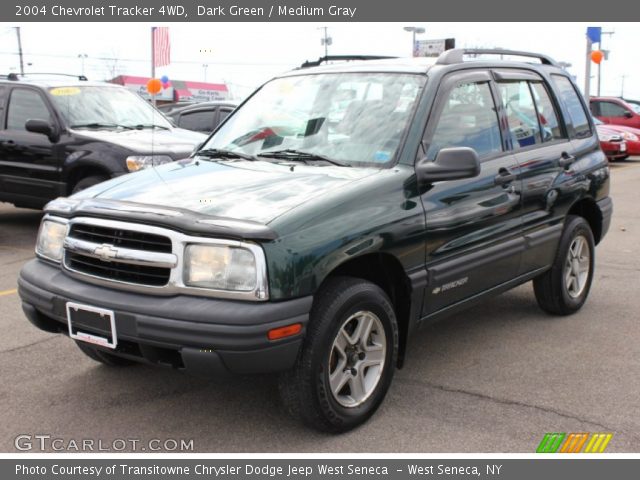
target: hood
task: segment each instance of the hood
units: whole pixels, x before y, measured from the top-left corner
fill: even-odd
[[[103,142],[113,143],[136,152],[148,154],[152,152],[171,155],[176,160],[190,155],[194,148],[205,140],[207,136],[203,134],[178,128],[173,128],[169,130],[160,129],[128,130],[110,130],[106,129],[100,130],[80,129],[74,130],[84,137]]]
[[[126,175],[92,187],[73,196],[77,199],[93,198],[107,200],[117,200],[157,206],[163,206],[183,209],[205,215],[258,222],[265,225],[281,215],[308,201],[378,172],[376,168],[366,168],[274,163],[262,161],[214,161],[195,158],[172,163]]]

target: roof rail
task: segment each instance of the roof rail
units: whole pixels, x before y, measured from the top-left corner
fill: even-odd
[[[306,61],[298,68],[306,68],[315,67],[327,62],[332,61],[347,61],[370,60],[380,60],[397,58],[398,57],[388,56],[364,55],[328,55],[321,57],[315,61]]]
[[[482,55],[486,54],[491,55],[507,55],[534,58],[539,59],[542,64],[548,65],[559,66],[557,62],[547,55],[535,53],[503,49],[466,48],[461,49],[453,49],[443,52],[438,58],[436,64],[443,65],[450,65],[464,62],[464,55]]]
[[[12,72],[13,73],[5,74],[7,75],[3,74],[0,75],[0,79],[4,79],[12,81],[15,81],[19,79],[17,74]]]
[[[80,81],[88,81],[88,78],[84,75],[77,75],[61,73],[36,72],[35,72],[31,72],[24,74],[10,73],[6,76],[10,80],[19,80],[20,77],[27,78],[33,75],[60,76],[69,77],[74,78]]]

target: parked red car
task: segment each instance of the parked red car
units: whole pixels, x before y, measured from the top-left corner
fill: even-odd
[[[621,125],[640,129],[640,104],[633,102],[629,102],[621,98],[615,97],[591,97],[590,102],[590,106],[593,116],[597,118],[606,124]]]
[[[629,156],[627,144],[620,133],[613,129],[613,126],[604,124],[599,120],[594,118],[594,122],[596,125],[597,132],[601,148],[609,160],[609,161],[622,160],[626,159]]]
[[[620,135],[626,143],[627,147],[627,153],[632,156],[640,155],[640,129],[619,125],[608,124],[605,128]],[[598,122],[596,119],[596,125]]]

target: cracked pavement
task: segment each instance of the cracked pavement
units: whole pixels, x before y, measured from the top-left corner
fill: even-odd
[[[207,381],[170,370],[139,366],[117,371],[90,361],[65,337],[47,334],[32,327],[22,314],[15,288],[20,265],[31,256],[41,213],[0,204],[0,321],[3,333],[0,343],[1,412],[0,417],[0,451],[15,452],[14,439],[19,434],[48,434],[65,439],[161,438],[192,439],[197,452],[533,452],[546,432],[613,432],[607,452],[640,452],[640,294],[640,246],[640,158],[612,165],[612,193],[615,209],[610,232],[596,251],[596,271],[590,297],[582,311],[570,317],[553,318],[538,310],[530,283],[420,331],[412,341],[405,368],[397,372],[390,391],[378,413],[363,427],[338,437],[311,432],[287,417],[280,405],[274,376]]]

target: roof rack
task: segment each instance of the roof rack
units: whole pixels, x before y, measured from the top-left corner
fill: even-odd
[[[444,52],[438,57],[437,64],[442,65],[450,65],[464,62],[464,55],[507,55],[534,58],[539,59],[542,64],[548,65],[559,66],[557,62],[547,55],[529,52],[501,49],[466,48],[462,49],[452,49]]]
[[[306,68],[315,67],[327,62],[332,61],[347,61],[370,60],[380,60],[397,58],[398,57],[388,56],[364,55],[328,55],[321,57],[315,61],[306,61],[298,68]]]
[[[30,72],[26,74],[9,73],[6,77],[8,80],[17,81],[22,77],[26,77],[27,78],[33,75],[60,76],[69,77],[74,78],[80,81],[88,81],[88,78],[84,75],[77,75],[61,73],[34,72]]]

